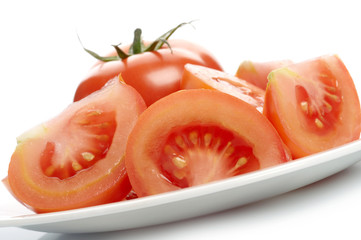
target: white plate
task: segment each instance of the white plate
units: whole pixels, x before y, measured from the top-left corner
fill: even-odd
[[[0,216],[0,227],[20,227],[32,230],[48,232],[73,233],[100,232],[135,228],[165,223],[190,218],[228,209],[284,193],[317,181],[343,170],[361,160],[361,139],[347,145],[270,168],[212,183],[167,193],[121,202],[74,210],[43,214],[32,214],[17,216]]]

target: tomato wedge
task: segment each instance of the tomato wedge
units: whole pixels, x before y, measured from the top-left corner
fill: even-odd
[[[236,76],[249,82],[255,85],[264,90],[266,90],[268,80],[267,77],[268,75],[272,70],[292,64],[292,60],[279,60],[277,61],[260,62],[248,61],[243,61],[240,65],[236,73]]]
[[[8,183],[12,193],[23,204],[38,213],[58,211],[84,207],[122,200],[129,193],[131,186],[125,170],[124,155],[127,138],[140,114],[146,107],[142,98],[133,88],[115,79],[103,88],[80,101],[72,104],[58,116],[19,136],[16,149],[12,156],[8,172]]]
[[[178,91],[158,101],[144,111],[129,137],[127,145],[125,161],[128,174],[134,190],[139,197],[175,190],[206,183],[273,166],[290,160],[279,135],[269,121],[258,111],[250,105],[232,96],[218,91],[205,89],[191,89]]]
[[[361,118],[360,104],[354,83],[349,73],[341,59],[336,55],[329,55],[287,66],[271,72],[269,76],[269,81],[266,93],[264,113],[273,124],[280,134],[286,144],[290,149],[294,158],[298,158],[322,151],[359,139]]]
[[[222,71],[203,66],[191,64],[186,64],[184,68],[183,76],[181,82],[181,89],[195,89],[199,88],[212,89],[220,91],[229,94],[238,98],[248,103],[254,107],[262,113],[263,110],[265,91],[250,83],[244,80]]]

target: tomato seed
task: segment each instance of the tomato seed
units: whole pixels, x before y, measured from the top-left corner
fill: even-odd
[[[248,161],[249,160],[245,157],[240,157],[237,161],[236,163],[228,172],[229,175],[234,175],[235,172],[240,168],[245,165]]]
[[[333,108],[332,108],[331,104],[324,100],[323,103],[325,107],[326,111],[326,113],[327,113],[331,112]]]
[[[325,91],[325,96],[336,102],[340,102],[340,99],[337,95],[326,92]]]
[[[316,126],[319,128],[323,128],[324,126],[324,125],[320,119],[318,118],[316,118],[315,121]]]
[[[86,125],[90,124],[90,121],[86,119],[84,119],[76,122],[80,125]]]
[[[76,161],[73,161],[72,164],[72,168],[76,171],[78,171],[84,168]]]
[[[182,137],[180,136],[176,136],[175,141],[178,146],[183,149],[186,148],[186,145]]]
[[[302,101],[300,104],[301,109],[304,113],[308,114],[309,106],[307,101]]]
[[[94,116],[98,116],[102,114],[102,111],[98,109],[99,110],[95,110],[89,111],[89,113],[85,116],[89,117]]]
[[[167,155],[172,155],[175,151],[170,145],[166,145],[164,148],[164,153]]]
[[[102,123],[101,123],[97,125],[96,126],[100,128],[106,128],[110,126],[110,123],[108,122],[104,122]]]
[[[177,179],[182,180],[184,178],[185,178],[186,175],[185,171],[178,170],[174,170],[173,173],[173,174]]]
[[[337,90],[336,87],[329,86],[325,86],[325,89],[330,92],[332,93],[336,93]]]
[[[84,160],[88,161],[92,161],[95,157],[95,155],[89,152],[85,152],[81,153],[81,154]]]
[[[243,157],[239,158],[235,166],[236,168],[237,169],[243,166],[244,165],[248,162],[248,159],[246,157]]]
[[[189,138],[191,142],[195,145],[197,145],[198,141],[198,133],[195,131],[193,131],[189,133]]]
[[[175,166],[180,169],[184,168],[185,166],[186,168],[187,163],[185,159],[183,158],[185,157],[180,156],[176,156],[172,158],[172,161]]]
[[[322,73],[320,73],[319,76],[321,78],[329,78],[328,74]]]
[[[230,156],[234,153],[235,149],[234,148],[231,144],[231,142],[228,142],[224,153],[225,157],[229,157]]]
[[[96,137],[95,138],[100,141],[105,141],[103,142],[109,141],[109,137],[110,138],[108,135],[104,134],[102,135],[96,135]]]
[[[308,115],[310,116],[314,116],[314,114],[317,114],[317,110],[314,108],[317,108],[313,105],[309,105],[308,110]]]
[[[50,166],[45,170],[44,174],[49,177],[53,175],[56,169],[55,166],[52,165]]]
[[[206,133],[203,138],[204,138],[204,143],[205,147],[208,147],[210,144],[213,137],[211,133]]]

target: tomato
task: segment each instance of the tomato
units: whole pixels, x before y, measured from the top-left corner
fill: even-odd
[[[348,71],[340,58],[336,55],[329,55],[287,66],[271,72],[269,76],[269,82],[266,92],[264,113],[270,120],[279,132],[285,143],[290,149],[294,158],[298,158],[329,149],[349,142],[358,139],[360,135],[360,125],[361,121],[360,104],[358,96],[352,79]]]
[[[110,79],[121,74],[125,82],[135,88],[142,96],[148,106],[165,96],[180,89],[180,81],[182,76],[185,63],[190,63],[207,66],[212,68],[221,70],[222,68],[212,54],[202,47],[196,44],[183,40],[169,40],[168,42],[171,47],[165,46],[155,51],[143,52],[128,57],[122,60],[104,62],[100,61],[93,66],[83,81],[79,84],[74,97],[74,101],[81,99],[96,90],[100,88]],[[130,45],[120,48],[125,52],[129,51]],[[115,52],[110,54],[113,57],[116,53]]]
[[[163,98],[152,105],[143,112],[129,137],[127,145],[125,159],[128,175],[134,190],[139,197],[180,189],[206,183],[273,166],[290,160],[279,135],[269,121],[258,111],[250,105],[230,95],[218,91],[206,89],[192,89],[179,91]]]
[[[286,66],[292,63],[292,61],[288,60],[280,60],[278,61],[260,62],[246,61],[242,62],[239,67],[236,73],[236,76],[245,80],[265,90],[268,82],[267,77],[270,72],[278,68]]]
[[[23,204],[39,213],[72,209],[112,202],[121,200],[127,196],[131,188],[125,169],[124,155],[127,138],[139,115],[146,107],[142,98],[133,88],[117,80],[113,80],[100,90],[79,101],[72,104],[58,116],[19,136],[16,149],[12,156],[9,167],[7,180],[12,193]]]
[[[202,66],[191,64],[186,64],[181,82],[181,89],[190,89],[199,88],[212,89],[227,93],[240,99],[248,103],[256,108],[261,112],[263,111],[264,99],[265,91],[246,81],[238,78],[230,74],[217,70]]]

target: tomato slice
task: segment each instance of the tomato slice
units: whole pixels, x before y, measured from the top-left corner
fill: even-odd
[[[77,102],[72,104],[58,116],[25,133],[18,138],[18,144],[10,162],[7,181],[14,196],[22,203],[36,212],[49,212],[72,209],[117,201],[121,200],[130,192],[131,186],[125,170],[124,155],[127,138],[139,115],[146,107],[142,98],[134,89],[115,79],[102,89]]]
[[[183,76],[181,82],[181,89],[195,89],[199,88],[212,89],[220,91],[229,94],[238,98],[248,103],[256,108],[261,112],[263,111],[264,99],[265,91],[250,83],[242,79],[236,77],[225,72],[210,68],[198,65],[190,64],[186,64],[184,69]]]
[[[354,83],[349,73],[340,58],[336,55],[325,56],[295,64],[273,71],[269,76],[269,82],[266,93],[264,113],[270,120],[279,132],[285,143],[290,149],[294,158],[298,158],[329,149],[360,138],[360,127],[361,119],[360,104]]]
[[[238,69],[237,68],[236,76],[249,82],[257,86],[262,89],[266,90],[268,80],[267,77],[268,75],[272,70],[292,64],[292,60],[279,60],[275,61],[261,62],[247,61],[243,61],[240,65]]]
[[[269,121],[258,111],[250,105],[232,96],[215,90],[201,89],[193,89],[176,92],[158,101],[151,106],[141,115],[128,140],[125,159],[128,175],[134,190],[139,197],[180,189],[230,177],[273,166],[290,160],[279,135]]]

